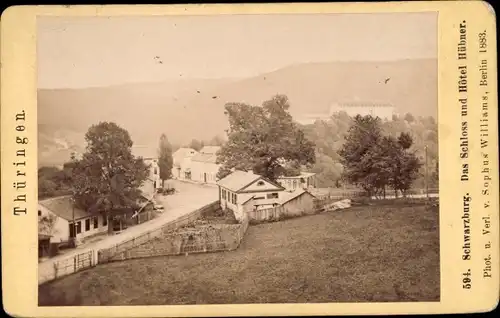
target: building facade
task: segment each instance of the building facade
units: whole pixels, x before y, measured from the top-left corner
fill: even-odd
[[[149,168],[148,180],[146,182],[152,183],[152,186],[155,190],[161,188],[162,184],[161,181],[159,168],[158,163],[158,157],[157,152],[154,148],[150,147],[142,146],[133,146],[132,151],[133,155],[138,158],[142,158],[144,162]]]
[[[191,148],[180,148],[172,154],[173,159],[172,178],[180,180],[192,180],[191,163],[191,158],[199,153]]]
[[[279,205],[280,197],[285,190],[283,187],[262,177],[251,172],[235,171],[217,182],[219,190],[219,197],[221,208],[231,210],[235,215],[236,219],[241,220],[246,212],[251,209],[265,208],[272,207]]]
[[[220,165],[216,163],[217,155],[217,151],[221,148],[216,146],[204,146],[199,152],[192,157],[190,161],[191,175],[191,180],[201,183],[216,184],[217,180],[217,174],[219,170]]]
[[[282,176],[277,178],[277,182],[287,190],[290,191],[294,191],[298,189],[307,189],[316,188],[316,174],[308,172],[303,172],[297,176]]]
[[[86,237],[108,231],[108,221],[106,216],[100,215],[93,215],[85,211],[74,206],[71,196],[63,196],[39,201],[38,206],[39,234],[50,235],[50,243],[69,243],[74,237],[77,243]],[[47,222],[48,219],[53,221]]]

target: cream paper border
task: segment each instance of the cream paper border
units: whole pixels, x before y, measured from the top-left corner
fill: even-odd
[[[3,300],[4,308],[10,315],[18,316],[66,317],[70,316],[103,317],[210,316],[299,315],[405,314],[446,313],[488,311],[497,305],[499,296],[498,183],[498,143],[496,63],[496,24],[494,11],[485,1],[433,2],[265,4],[180,5],[52,6],[21,6],[8,8],[1,16],[1,104],[2,232]],[[77,307],[37,307],[37,249],[36,232],[37,170],[36,69],[36,15],[53,16],[109,16],[234,14],[309,13],[424,12],[422,11],[438,11],[439,83],[439,110],[440,198],[441,302],[389,303],[273,304],[233,305]],[[480,191],[482,187],[478,124],[479,112],[479,95],[476,48],[478,39],[477,33],[487,30],[489,50],[488,59],[490,91],[489,110],[490,147],[489,151],[492,180],[489,212],[492,218],[491,251],[493,266],[492,279],[486,281],[480,277],[483,265],[484,239],[481,235],[481,216],[487,213],[482,210]],[[457,87],[458,79],[456,49],[459,35],[458,24],[467,19],[469,64],[470,182],[466,185],[460,182],[461,163],[459,158],[460,114]],[[12,184],[18,180],[16,174],[16,136],[23,134],[30,140],[26,147],[27,159],[27,215],[13,216],[13,208],[16,191]],[[468,263],[461,261],[461,247],[463,242],[462,211],[462,196],[466,191],[473,196],[471,218],[473,260]],[[461,273],[469,266],[474,273],[472,290],[462,290]],[[15,114],[23,108],[26,112],[26,132],[16,132]]]

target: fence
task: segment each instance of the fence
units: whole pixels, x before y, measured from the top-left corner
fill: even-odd
[[[45,267],[39,268],[40,273],[39,274],[39,283],[41,283],[52,280],[92,267],[96,265],[94,255],[94,251],[89,251],[87,252],[81,253],[69,258],[46,265]]]
[[[268,220],[277,220],[284,215],[285,211],[284,207],[282,206],[279,206],[265,209],[248,211],[248,219],[249,219],[251,223]]]
[[[248,218],[244,218],[242,222],[238,224],[215,224],[198,226],[194,226],[179,230],[177,233],[170,233],[160,237],[155,237],[149,241],[135,247],[116,254],[112,257],[107,261],[120,261],[130,259],[143,258],[159,256],[170,256],[194,253],[201,253],[227,251],[234,250],[238,248],[248,228],[249,222]]]
[[[123,242],[107,249],[98,250],[98,263],[105,263],[111,261],[116,257],[118,258],[126,251],[143,244],[155,238],[166,235],[176,229],[186,225],[200,218],[206,212],[219,208],[219,201],[215,201],[178,219],[163,226]]]

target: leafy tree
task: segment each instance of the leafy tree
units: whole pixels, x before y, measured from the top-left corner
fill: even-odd
[[[409,150],[413,143],[411,135],[407,133],[402,133],[396,138],[392,136],[383,136],[380,126],[380,120],[371,116],[361,116],[357,115],[354,119],[353,125],[350,129],[345,142],[339,153],[341,157],[341,161],[344,166],[344,177],[350,182],[363,188],[370,196],[381,194],[385,195],[385,191],[388,186],[405,194],[418,175],[418,171],[420,164],[416,155]]]
[[[410,113],[407,113],[404,118],[404,120],[408,122],[409,123],[411,123],[415,121],[415,120],[414,116]]]
[[[222,146],[224,143],[224,139],[220,136],[218,135],[214,137],[207,143],[207,145],[214,146]]]
[[[81,159],[73,158],[73,199],[78,206],[95,214],[102,213],[110,214],[114,217],[113,212],[126,208],[135,207],[140,194],[139,188],[147,178],[149,168],[141,158],[135,158],[132,154],[131,148],[133,143],[128,132],[113,122],[102,122],[91,126],[85,135],[85,139],[87,143],[86,150]],[[112,231],[112,225],[109,230]]]
[[[222,147],[218,154],[217,159],[222,166],[218,174],[218,178],[223,178],[233,169],[251,171],[273,180],[287,172],[287,166],[296,167],[313,164],[315,160],[315,153],[314,144],[306,138],[305,134],[294,122],[288,111],[290,105],[287,97],[283,95],[275,95],[272,99],[265,101],[261,107],[240,103],[229,103],[225,105],[225,113],[228,117],[229,123],[228,140]]]
[[[160,138],[159,148],[158,150],[159,158],[158,167],[159,165],[160,178],[162,181],[162,189],[164,186],[164,181],[169,179],[172,177],[172,173],[171,173],[173,165],[172,149],[166,135],[162,134]]]
[[[200,151],[204,146],[204,142],[196,139],[192,139],[192,140],[188,146],[188,147],[193,149],[197,151]]]

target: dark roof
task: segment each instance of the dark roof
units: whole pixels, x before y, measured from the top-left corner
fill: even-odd
[[[45,200],[39,201],[39,204],[49,210],[56,215],[66,220],[71,221],[73,220],[73,207],[74,209],[74,215],[75,220],[85,218],[90,216],[90,213],[74,206],[72,202],[71,196],[62,196]]]

